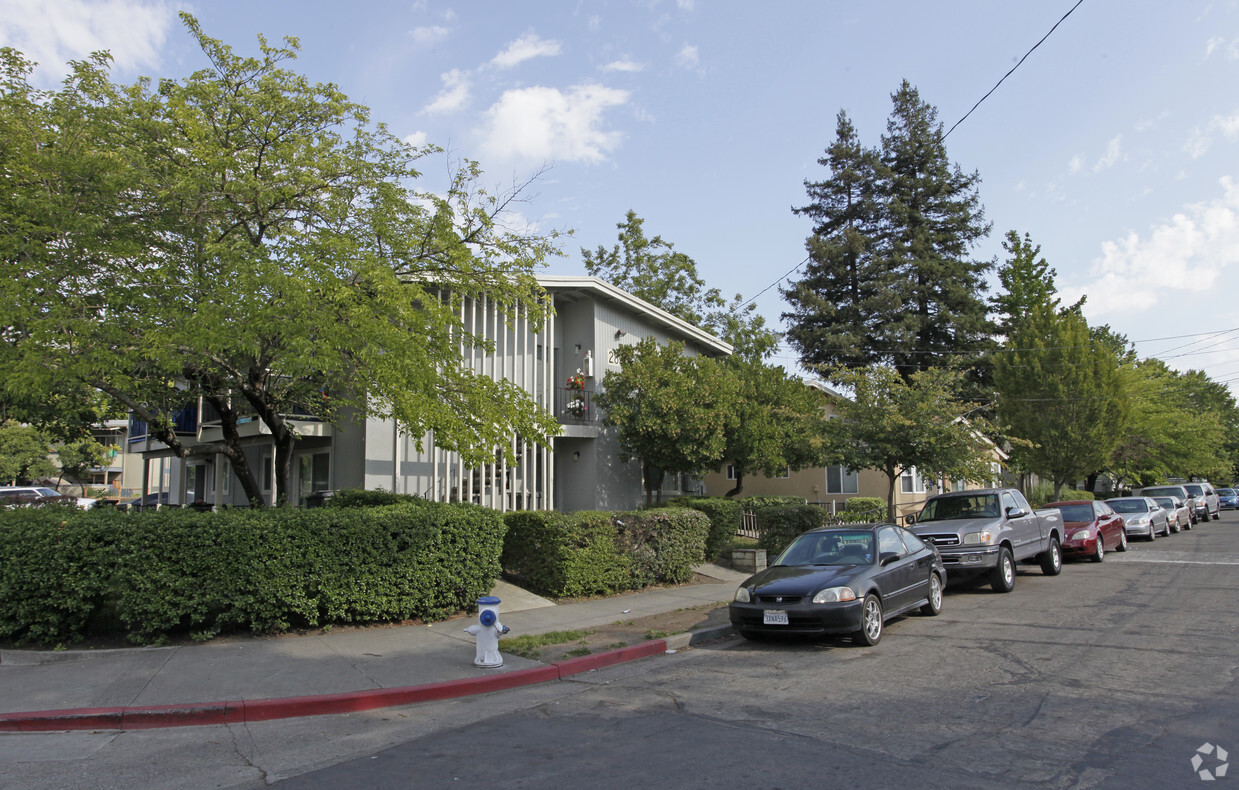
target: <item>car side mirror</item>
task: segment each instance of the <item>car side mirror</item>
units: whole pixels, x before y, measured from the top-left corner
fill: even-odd
[[[1020,518],[1028,515],[1028,512],[1017,506],[1012,506],[1007,509],[1007,518]]]
[[[900,555],[896,552],[885,552],[881,554],[880,561],[880,566],[886,566],[899,559]]]
[[[913,526],[916,522],[916,514],[909,514],[904,517],[904,521],[907,526]]]

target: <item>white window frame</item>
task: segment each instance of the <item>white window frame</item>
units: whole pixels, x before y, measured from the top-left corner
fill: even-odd
[[[918,473],[915,466],[904,469],[901,473],[900,478],[900,487],[901,493],[908,493],[912,494],[925,493],[925,482]]]

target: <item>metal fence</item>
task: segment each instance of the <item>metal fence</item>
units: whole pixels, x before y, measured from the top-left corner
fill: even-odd
[[[885,507],[864,511],[835,511],[833,507],[835,503],[815,503],[823,507],[831,506],[832,510],[831,515],[826,519],[826,524],[831,526],[852,523],[885,521],[886,511]],[[740,525],[735,535],[759,540],[760,534],[755,513],[746,510],[742,515]]]

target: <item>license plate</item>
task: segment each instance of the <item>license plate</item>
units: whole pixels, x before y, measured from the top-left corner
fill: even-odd
[[[768,625],[789,625],[788,615],[785,610],[765,610],[763,613],[763,624]]]

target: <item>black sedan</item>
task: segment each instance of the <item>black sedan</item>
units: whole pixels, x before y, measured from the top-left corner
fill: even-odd
[[[946,572],[936,550],[903,527],[880,523],[829,527],[808,532],[795,539],[767,569],[743,581],[729,607],[730,621],[739,634],[748,639],[771,634],[850,634],[857,645],[877,645],[886,620],[918,607],[924,615],[940,614]]]

